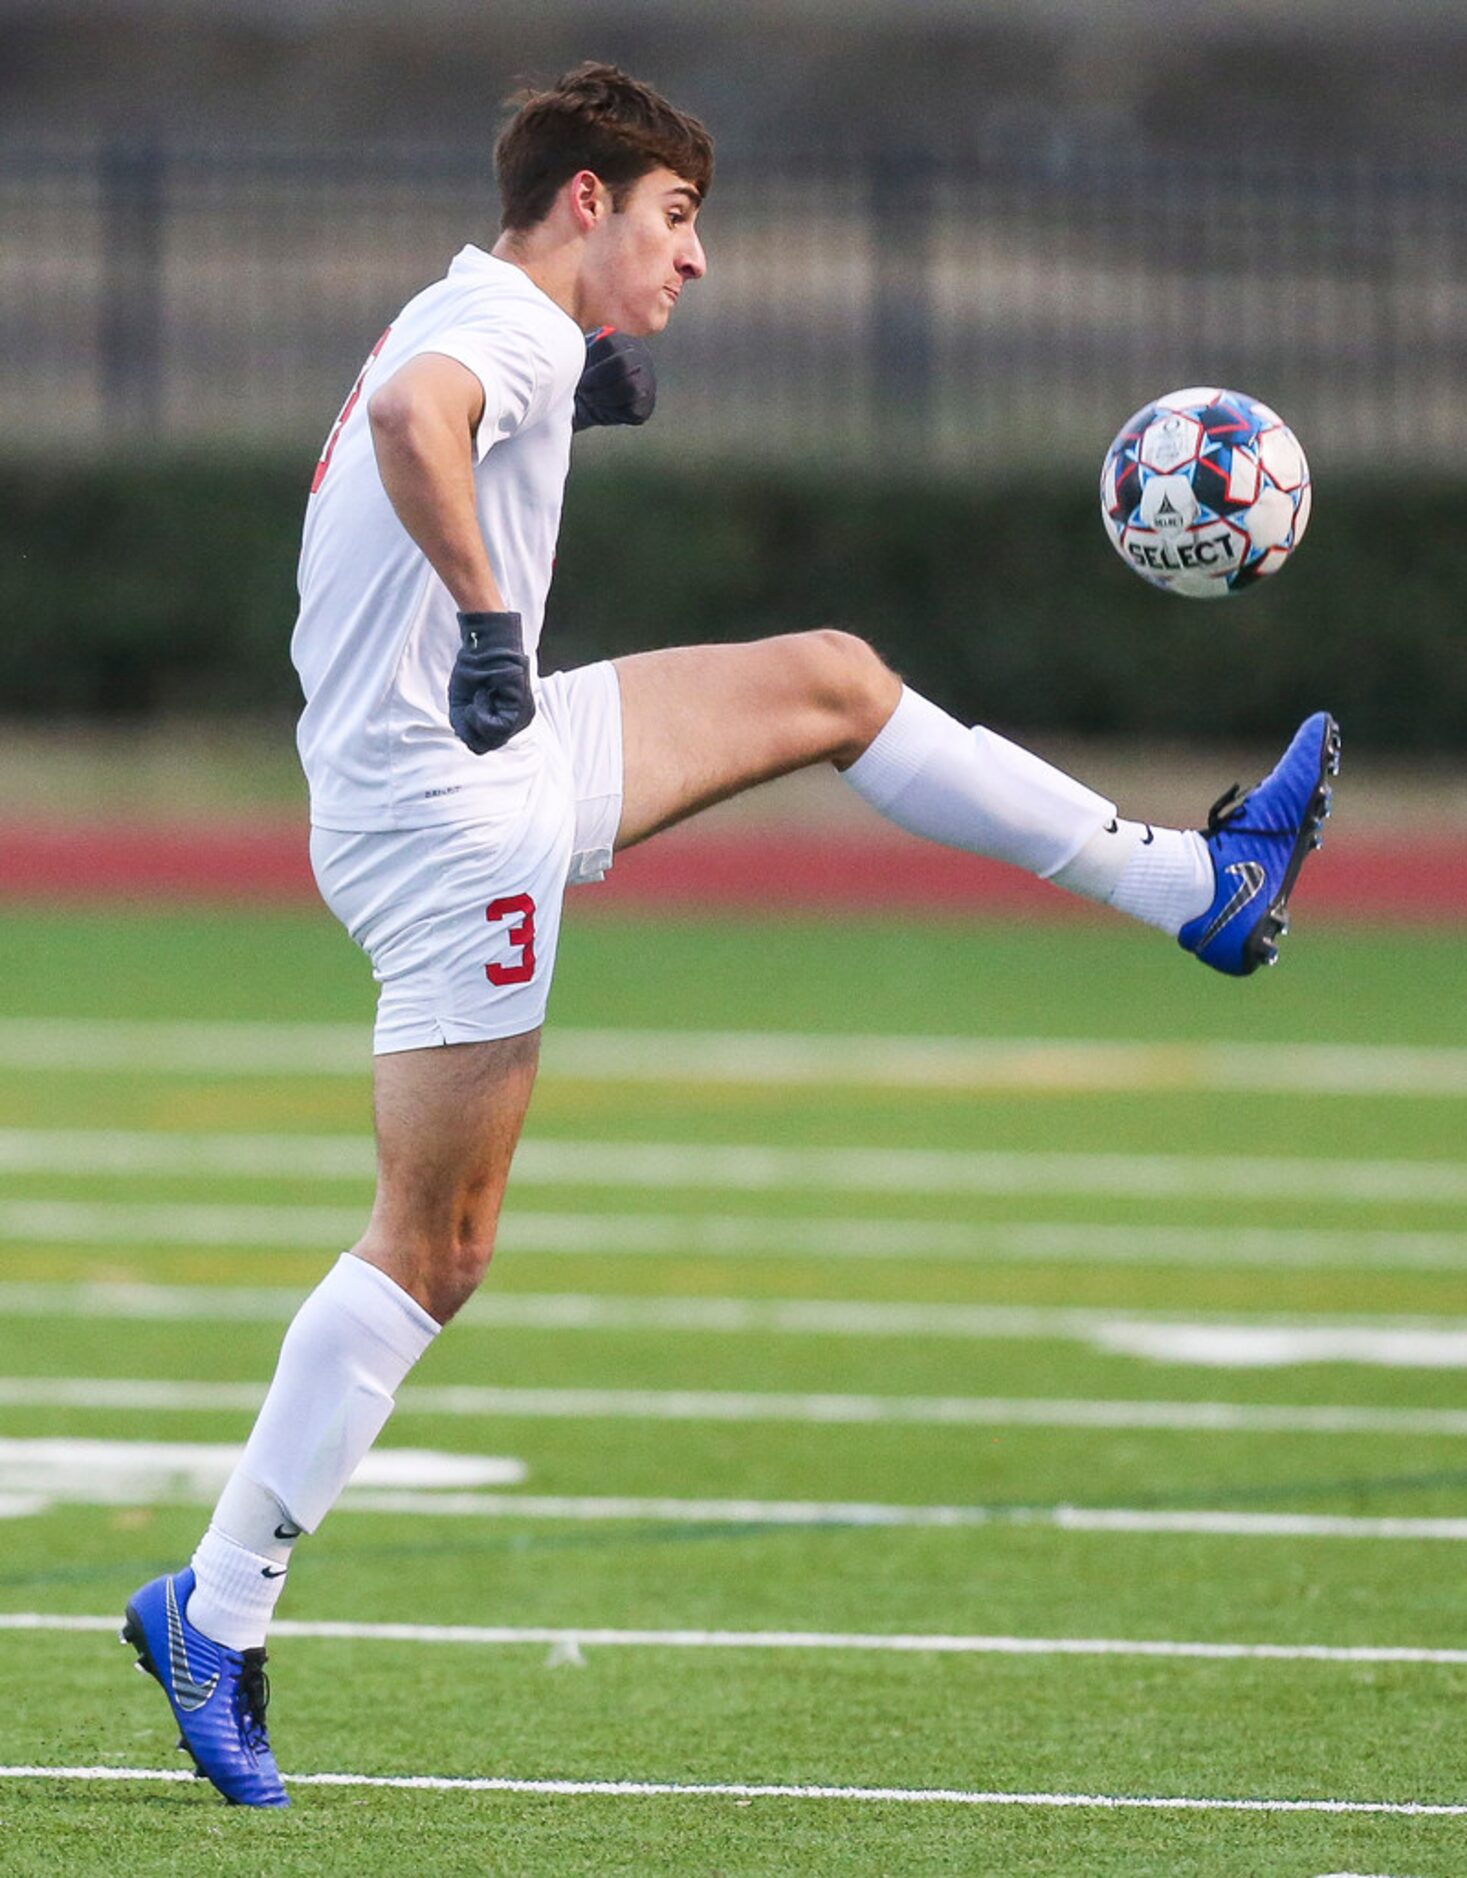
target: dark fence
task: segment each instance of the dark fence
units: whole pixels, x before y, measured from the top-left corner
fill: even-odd
[[[980,138],[965,152],[822,156],[726,151],[703,225],[712,267],[657,347],[664,390],[660,419],[637,443],[643,460],[734,459],[930,469],[997,476],[1094,465],[1119,422],[1148,398],[1185,383],[1231,384],[1280,407],[1302,436],[1315,465],[1398,472],[1457,468],[1467,416],[1467,173],[1296,165],[1214,148],[1187,162],[1060,144],[1042,151]],[[138,145],[0,149],[0,448],[7,454],[81,457],[125,448],[282,446],[308,454],[322,437],[381,325],[468,240],[491,246],[497,217],[487,156],[450,150],[250,151]]]

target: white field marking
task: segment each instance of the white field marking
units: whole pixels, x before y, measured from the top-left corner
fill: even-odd
[[[285,1638],[403,1642],[416,1644],[493,1647],[578,1645],[583,1648],[817,1651],[911,1655],[976,1655],[1149,1658],[1218,1661],[1270,1661],[1458,1667],[1467,1665],[1467,1650],[1380,1646],[1293,1645],[1139,1639],[1054,1638],[921,1633],[861,1633],[522,1626],[441,1626],[333,1621],[277,1620],[271,1624],[271,1636]],[[98,1616],[2,1613],[0,1631],[116,1633],[116,1614]]]
[[[371,1039],[368,1025],[299,1022],[86,1020],[14,1018],[0,1021],[0,1067],[12,1070],[121,1072],[136,1076],[184,1074],[232,1079],[252,1075],[370,1075]]]
[[[1259,1157],[855,1148],[837,1149],[537,1140],[523,1142],[514,1164],[520,1183],[768,1191],[822,1189],[850,1193],[1078,1193],[1139,1198],[1224,1198],[1232,1204],[1274,1199],[1447,1203],[1467,1202],[1467,1162],[1383,1161]]]
[[[283,1774],[288,1785],[428,1791],[513,1793],[571,1797],[670,1797],[820,1800],[856,1802],[1117,1810],[1209,1811],[1293,1814],[1361,1814],[1418,1817],[1456,1817],[1467,1815],[1467,1804],[1325,1799],[1209,1798],[1190,1796],[1144,1796],[986,1792],[966,1790],[720,1783],[695,1783],[413,1776],[379,1776],[349,1773]],[[108,1782],[133,1781],[189,1783],[197,1776],[183,1770],[115,1767],[52,1767],[0,1765],[0,1779],[42,1779]]]
[[[1467,1201],[1467,1163],[1451,1161],[1385,1161],[1305,1158],[856,1148],[835,1149],[538,1139],[523,1140],[515,1158],[514,1184],[696,1190],[981,1194],[1079,1193],[1126,1198],[1225,1199],[1233,1206],[1276,1199],[1455,1204]],[[0,1130],[0,1172],[210,1175],[368,1179],[373,1167],[371,1143],[360,1137],[93,1131]]]
[[[1467,1093],[1467,1048],[1194,1042],[1148,1043],[1083,1039],[997,1038],[603,1029],[547,1032],[545,1065],[550,1073],[583,1080],[690,1081],[794,1085],[845,1085],[972,1090],[1017,1088],[1065,1093],[1099,1091],[1232,1092],[1462,1096]]]
[[[1109,1508],[912,1505],[897,1503],[683,1499],[664,1497],[551,1496],[451,1490],[451,1480],[524,1478],[521,1462],[389,1448],[373,1451],[337,1505],[340,1512],[456,1517],[907,1529],[1021,1525],[1077,1532],[1200,1534],[1209,1536],[1366,1538],[1467,1541],[1467,1518],[1387,1518],[1200,1510],[1184,1511]],[[12,1497],[11,1518],[45,1509],[36,1502],[103,1505],[139,1503],[211,1504],[240,1454],[233,1446],[40,1439],[0,1441],[0,1490]],[[370,1486],[383,1468],[391,1478],[427,1480],[432,1490]]]
[[[240,1445],[42,1438],[38,1439],[0,1439],[0,1492],[79,1504],[131,1504],[155,1499],[213,1497],[239,1463]],[[517,1485],[527,1476],[520,1460],[402,1448],[377,1448],[365,1457],[353,1478],[360,1486],[412,1490]]]
[[[151,1177],[301,1178],[329,1181],[371,1181],[375,1166],[372,1141],[365,1136],[173,1131],[0,1129],[0,1174],[45,1173]]]
[[[1098,1308],[817,1300],[764,1300],[723,1297],[613,1297],[580,1293],[519,1293],[489,1290],[470,1300],[456,1321],[484,1328],[603,1333],[674,1332],[723,1335],[773,1335],[1081,1342],[1108,1354],[1170,1350],[1188,1338],[1243,1341],[1250,1334],[1319,1332],[1321,1340],[1338,1334],[1339,1344],[1304,1345],[1312,1362],[1317,1348],[1351,1352],[1327,1360],[1444,1368],[1467,1367],[1467,1324],[1458,1318],[1332,1317],[1272,1314],[1251,1319],[1196,1317],[1184,1320],[1160,1311],[1115,1312]],[[28,1316],[158,1321],[289,1321],[301,1303],[300,1289],[87,1282],[71,1283],[4,1281],[0,1283],[0,1318]]]
[[[584,1081],[697,1081],[706,1083],[984,1089],[1248,1092],[1457,1097],[1467,1094],[1467,1049],[1449,1046],[1266,1044],[1207,1042],[1136,1043],[1090,1039],[990,1038],[641,1029],[552,1029],[545,1038],[542,1060],[547,1073]],[[0,1068],[194,1075],[227,1078],[255,1075],[366,1075],[371,1063],[367,1024],[14,1019],[0,1021]]]
[[[497,1243],[502,1251],[565,1254],[740,1255],[853,1259],[942,1259],[966,1262],[1065,1262],[1324,1269],[1467,1270],[1467,1234],[1360,1229],[1190,1228],[1074,1223],[1012,1223],[976,1227],[949,1221],[560,1212],[513,1208],[501,1220]],[[337,1247],[358,1237],[365,1215],[364,1206],[45,1200],[0,1200],[0,1240],[20,1243],[263,1246],[315,1249]],[[132,1165],[128,1172],[174,1171]]]
[[[989,1398],[586,1388],[559,1389],[486,1385],[405,1386],[397,1394],[397,1412],[445,1417],[842,1425],[995,1426],[1250,1433],[1467,1437],[1467,1410],[1259,1405],[1212,1402]],[[113,1412],[254,1412],[264,1397],[267,1384],[141,1379],[0,1377],[0,1406],[63,1407]]]
[[[1098,1336],[1099,1346],[1111,1352],[1163,1363],[1222,1368],[1274,1368],[1324,1363],[1373,1365],[1392,1368],[1467,1369],[1467,1329],[1453,1327],[1373,1328],[1365,1329],[1325,1326],[1294,1326],[1130,1323],[1113,1325]]]
[[[550,1496],[362,1491],[352,1489],[338,1505],[362,1513],[440,1514],[448,1517],[527,1518],[594,1522],[616,1520],[694,1524],[849,1527],[863,1529],[950,1529],[1011,1525],[1057,1529],[1062,1531],[1262,1538],[1398,1539],[1467,1542],[1467,1518],[1368,1517],[1200,1510],[1178,1511],[1115,1508],[910,1505],[889,1503]]]
[[[278,1247],[316,1249],[353,1243],[361,1234],[366,1218],[365,1207],[46,1200],[0,1200],[0,1242],[87,1245],[113,1244]]]
[[[1164,1266],[1204,1266],[1212,1270],[1247,1267],[1343,1270],[1461,1270],[1467,1267],[1467,1233],[1355,1228],[1180,1227],[1080,1222],[1018,1222],[970,1228],[923,1222],[884,1222],[866,1219],[858,1242],[839,1248],[842,1256],[941,1257],[1015,1263],[1142,1264]],[[795,1238],[784,1248],[786,1254],[835,1254],[812,1237],[810,1244]],[[972,1249],[963,1252],[957,1234],[968,1233]],[[907,1227],[912,1231],[911,1251],[907,1250]]]

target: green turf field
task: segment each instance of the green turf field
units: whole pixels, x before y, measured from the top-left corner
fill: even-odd
[[[492,1281],[406,1385],[377,1461],[297,1560],[272,1652],[272,1735],[286,1776],[436,1777],[444,1786],[299,1784],[288,1815],[239,1815],[195,1785],[97,1774],[177,1768],[164,1702],[107,1632],[132,1588],[187,1558],[207,1511],[210,1464],[178,1445],[241,1442],[292,1306],[356,1229],[370,1193],[366,968],[324,914],[169,913],[16,914],[0,921],[0,1611],[34,1619],[0,1630],[0,1869],[7,1873],[1034,1873],[1457,1877],[1467,1870],[1467,1152],[1467,940],[1439,934],[1297,933],[1281,970],[1240,986],[1216,980],[1152,935],[1099,923],[1015,931],[874,916],[863,924],[574,919],[564,940],[552,1035]]]

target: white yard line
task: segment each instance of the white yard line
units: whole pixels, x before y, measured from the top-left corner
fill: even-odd
[[[184,1074],[226,1078],[254,1075],[369,1075],[372,1062],[369,1024],[248,1021],[162,1021],[13,1018],[0,1021],[0,1069],[47,1071],[120,1072],[135,1076]]]
[[[1274,1814],[1360,1814],[1413,1817],[1458,1817],[1467,1815],[1467,1804],[1452,1804],[1339,1799],[1212,1798],[1192,1796],[1143,1796],[990,1792],[956,1789],[914,1789],[837,1786],[572,1780],[315,1773],[282,1775],[290,1786],[393,1789],[421,1791],[511,1793],[571,1797],[665,1797],[819,1800],[854,1802],[1115,1810],[1222,1811]],[[0,1778],[105,1782],[136,1781],[190,1783],[196,1776],[183,1770],[116,1767],[53,1767],[0,1766]]]
[[[37,1438],[0,1438],[0,1487],[8,1494],[43,1495],[51,1501],[75,1504],[143,1504],[159,1501],[189,1502],[215,1497],[237,1466],[240,1450],[236,1444],[43,1437]],[[518,1485],[527,1477],[526,1464],[516,1459],[383,1445],[372,1449],[362,1460],[353,1478],[359,1487],[418,1490]]]
[[[0,1200],[0,1242],[93,1245],[265,1246],[310,1249],[341,1247],[359,1238],[366,1220],[366,1206],[289,1205],[57,1200]]]
[[[1467,1437],[1467,1410],[1330,1406],[1280,1406],[1211,1402],[991,1398],[587,1388],[556,1389],[481,1385],[408,1386],[397,1394],[397,1413],[448,1417],[838,1425],[989,1426],[1198,1432]],[[0,1406],[81,1408],[106,1412],[254,1412],[264,1397],[266,1384],[146,1379],[0,1377]]]
[[[797,1148],[632,1142],[620,1143],[536,1140],[524,1142],[515,1160],[519,1183],[765,1191],[823,1189],[846,1193],[1097,1194],[1128,1198],[1226,1199],[1231,1206],[1276,1199],[1458,1204],[1467,1200],[1467,1165],[1462,1162],[1338,1160],[1308,1158],[855,1148]]]
[[[0,1128],[0,1174],[53,1173],[71,1175],[206,1177],[370,1181],[375,1169],[371,1138],[357,1135],[322,1135],[243,1132],[194,1133],[181,1131]]]
[[[864,1087],[1169,1092],[1196,1091],[1458,1097],[1467,1094],[1467,1049],[1450,1046],[1193,1042],[1134,1043],[1101,1039],[976,1038],[888,1035],[552,1028],[546,1035],[543,1064],[548,1074],[589,1081],[681,1081],[792,1086],[855,1084]],[[0,1067],[230,1077],[254,1075],[365,1075],[370,1064],[368,1025],[258,1022],[161,1022],[12,1019],[0,1021]]]
[[[523,1465],[517,1461],[395,1449],[375,1449],[338,1503],[339,1513],[587,1522],[628,1521],[689,1525],[952,1530],[1010,1524],[1072,1532],[1175,1534],[1262,1538],[1326,1538],[1467,1541],[1467,1518],[1369,1517],[1201,1509],[1171,1510],[1060,1506],[966,1505],[530,1494],[452,1490],[453,1479],[490,1481],[523,1477]],[[0,1440],[0,1518],[31,1517],[53,1503],[211,1505],[239,1452],[222,1444],[135,1443],[44,1438]],[[395,1483],[373,1488],[373,1478]]]
[[[1165,1364],[1225,1368],[1275,1368],[1324,1363],[1366,1364],[1398,1369],[1467,1369],[1467,1333],[1454,1327],[1393,1329],[1383,1325],[1361,1328],[1322,1325],[1270,1326],[1262,1324],[1174,1323],[1116,1323],[1096,1337],[1104,1350]]]
[[[1459,1270],[1467,1268],[1467,1233],[1358,1228],[1183,1227],[1085,1222],[1017,1222],[966,1228],[915,1222],[910,1252],[901,1221],[888,1228],[883,1221],[865,1220],[863,1238],[842,1248],[842,1256],[942,1257],[1016,1263],[1144,1264],[1162,1266],[1204,1266],[1212,1270],[1252,1267],[1340,1270]],[[836,1250],[794,1240],[787,1251],[832,1254]],[[972,1235],[972,1250],[960,1253],[956,1235],[966,1230]],[[935,1235],[943,1230],[955,1236],[946,1244]],[[924,1229],[934,1235],[927,1245],[920,1236]]]
[[[1134,1226],[1105,1223],[1019,1222],[973,1226],[953,1221],[778,1217],[708,1214],[554,1212],[511,1206],[502,1221],[497,1240],[501,1251],[583,1255],[635,1253],[674,1257],[758,1255],[842,1259],[941,1259],[964,1262],[1204,1265],[1211,1269],[1277,1267],[1342,1270],[1467,1270],[1467,1233],[1377,1230]],[[275,1246],[308,1249],[338,1247],[357,1238],[366,1214],[362,1205],[46,1200],[0,1200],[0,1242],[105,1245]],[[152,1154],[124,1170],[135,1175],[188,1170],[150,1165]],[[0,1165],[0,1171],[57,1171],[56,1165],[22,1170]],[[64,1171],[75,1175],[80,1165],[68,1159]],[[82,1172],[104,1171],[85,1163]]]
[[[1453,1667],[1467,1666],[1467,1650],[1387,1646],[1338,1646],[1141,1639],[1054,1638],[932,1633],[865,1633],[675,1629],[631,1629],[596,1626],[448,1626],[336,1621],[276,1620],[271,1627],[272,1637],[487,1647],[539,1646],[592,1648],[809,1651],[918,1655],[972,1655],[1148,1658],[1217,1661],[1281,1661],[1346,1665],[1381,1664]],[[55,1615],[44,1613],[0,1613],[0,1631],[117,1633],[118,1615]]]
[[[1467,1518],[1363,1517],[1197,1509],[1184,1511],[1060,1506],[1045,1508],[808,1501],[702,1500],[649,1497],[507,1495],[487,1493],[351,1491],[337,1504],[353,1512],[499,1518],[514,1517],[593,1522],[623,1520],[683,1524],[853,1527],[859,1529],[955,1529],[1012,1525],[1082,1532],[1260,1538],[1320,1538],[1467,1542]]]
[[[745,1146],[533,1138],[522,1142],[515,1159],[514,1187],[537,1185],[752,1192],[825,1190],[845,1193],[1014,1194],[1089,1194],[1120,1198],[1225,1199],[1232,1208],[1277,1199],[1432,1204],[1467,1203],[1467,1163],[1456,1161],[1389,1161],[1256,1156]],[[371,1143],[358,1137],[0,1129],[0,1172],[369,1179],[372,1171]]]
[[[1228,1363],[1349,1362],[1450,1369],[1467,1367],[1467,1322],[1453,1318],[1275,1314],[1184,1317],[1161,1310],[1114,1311],[1099,1308],[717,1297],[625,1297],[569,1292],[535,1293],[487,1290],[472,1299],[456,1321],[489,1328],[598,1333],[674,1332],[721,1335],[770,1335],[1084,1342],[1106,1353],[1156,1355],[1172,1362],[1193,1345],[1192,1361],[1205,1361],[1213,1344]],[[72,1283],[0,1281],[0,1318],[28,1316],[158,1321],[287,1321],[300,1306],[301,1289],[88,1282]]]

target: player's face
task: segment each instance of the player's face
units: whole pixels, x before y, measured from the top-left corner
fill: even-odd
[[[615,326],[636,336],[660,332],[666,326],[683,287],[706,273],[706,257],[695,226],[700,202],[696,189],[667,168],[659,168],[637,180],[620,210],[605,216],[598,224],[588,248],[583,284],[586,291],[584,305],[594,323]]]

